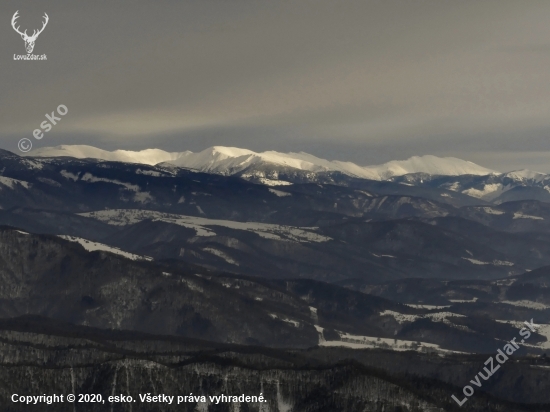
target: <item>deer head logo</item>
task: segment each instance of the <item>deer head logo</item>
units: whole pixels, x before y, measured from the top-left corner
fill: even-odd
[[[25,42],[26,49],[29,54],[33,51],[35,44],[36,39],[46,26],[49,20],[48,14],[44,13],[45,22],[44,20],[43,27],[39,30],[34,30],[32,36],[28,36],[25,29],[25,32],[21,32],[18,25],[16,28],[16,21],[19,16],[17,11],[13,16],[12,21],[12,26],[16,32],[20,34],[22,38]]]

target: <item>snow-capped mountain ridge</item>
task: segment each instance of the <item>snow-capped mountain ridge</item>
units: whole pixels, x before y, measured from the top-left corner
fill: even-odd
[[[411,174],[393,177],[391,181],[412,186],[437,188],[460,193],[497,204],[509,201],[532,199],[548,202],[550,201],[550,175],[525,169],[505,173],[480,176],[467,175],[449,176],[433,176],[426,174]]]
[[[215,146],[196,153],[188,151],[180,152],[168,152],[158,149],[149,149],[135,152],[122,150],[118,150],[110,152],[90,146],[76,145],[64,145],[37,149],[28,155],[39,157],[53,157],[66,156],[78,158],[94,158],[107,161],[117,161],[155,165],[161,163],[197,170],[202,172],[232,175],[247,170],[264,167],[276,168],[280,167],[312,172],[338,172],[354,177],[375,180],[386,180],[392,177],[413,173],[423,173],[448,176],[471,175],[481,176],[500,173],[493,170],[485,168],[474,163],[451,157],[442,158],[430,155],[420,156],[414,156],[404,161],[391,161],[380,165],[368,166],[363,167],[351,162],[326,160],[304,152],[294,153],[284,153],[273,151],[262,152],[258,153],[247,149],[219,146]]]
[[[133,151],[121,150],[109,151],[86,145],[60,145],[53,147],[46,147],[37,149],[27,155],[39,157],[70,157],[82,159],[87,158],[99,159],[106,161],[115,161],[153,165],[163,162],[172,161],[189,152],[168,152],[158,149],[147,149],[139,151]]]
[[[423,156],[415,156],[403,161],[391,161],[381,165],[367,167],[366,169],[376,170],[380,176],[380,180],[386,180],[395,176],[400,176],[412,173],[426,173],[432,175],[444,175],[448,176],[471,175],[488,175],[501,173],[483,167],[471,162],[452,157],[446,157],[442,158],[431,155],[425,155]]]
[[[504,174],[504,176],[515,180],[522,180],[539,182],[547,178],[548,175],[540,172],[534,171],[527,169],[522,169],[520,170],[512,171]]]

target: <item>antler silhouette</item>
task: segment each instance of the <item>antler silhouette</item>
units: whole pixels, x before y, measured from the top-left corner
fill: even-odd
[[[17,10],[13,16],[12,21],[11,21],[13,29],[22,36],[24,36],[28,37],[26,33],[26,29],[24,33],[19,30],[19,27],[21,26],[15,27],[16,21],[19,17],[18,12]]]
[[[12,16],[12,26],[15,31],[20,34],[24,41],[25,41],[26,47],[28,53],[32,53],[36,39],[39,35],[45,28],[49,21],[49,17],[45,12],[43,16],[45,20],[43,23],[43,27],[39,30],[34,30],[32,36],[27,36],[27,31],[23,32],[19,30],[20,25],[16,27],[16,20],[19,18],[18,11]]]
[[[39,30],[38,31],[34,30],[33,35],[30,37],[34,38],[38,37],[38,36],[45,28],[48,23],[49,19],[48,15],[45,12],[44,15],[45,20],[43,24],[43,27]]]

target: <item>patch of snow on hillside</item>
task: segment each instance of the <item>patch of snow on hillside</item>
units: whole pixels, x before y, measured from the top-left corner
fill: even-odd
[[[144,204],[153,201],[153,198],[149,192],[138,192],[134,195],[133,200],[136,202],[142,203]]]
[[[378,258],[382,257],[395,258],[396,258],[395,256],[391,255],[383,254],[379,255],[374,253],[370,253],[374,256]]]
[[[512,285],[515,281],[515,279],[502,279],[494,282],[494,284],[498,285],[499,286],[508,286]],[[530,271],[529,269],[528,271]]]
[[[446,318],[451,317],[465,317],[465,315],[458,314],[450,312],[438,312],[434,313],[431,313],[423,315],[422,316],[426,318],[432,319],[434,321],[443,322]]]
[[[535,324],[535,329],[537,334],[542,336],[546,338],[546,341],[536,344],[531,345],[527,343],[523,343],[523,345],[532,347],[537,348],[545,349],[550,349],[550,324]],[[525,327],[525,323],[522,321],[498,320],[496,322],[502,323],[509,324],[517,328],[517,329],[521,329]]]
[[[85,175],[80,179],[83,181],[94,183],[101,182],[110,183],[123,186],[129,190],[136,192],[139,192],[140,189],[139,186],[124,182],[119,181],[113,179],[101,178],[94,176],[90,173],[85,173]]]
[[[311,307],[309,307],[311,315],[311,316],[314,322],[318,323],[318,315],[317,308],[309,306]]]
[[[195,291],[202,293],[204,292],[201,286],[194,282],[189,279],[183,278],[182,279],[181,277],[180,282],[185,284],[190,290]]]
[[[233,265],[239,266],[239,263],[235,261],[229,256],[223,252],[211,247],[208,247],[203,249],[205,251],[210,253],[223,259],[228,263],[232,264]]]
[[[472,258],[468,258],[462,257],[462,259],[470,261],[472,264],[481,265],[486,265],[490,264],[489,262],[485,262],[475,259]]]
[[[462,193],[472,197],[481,198],[485,198],[489,195],[494,195],[501,192],[503,188],[502,184],[498,183],[493,184],[488,184],[484,185],[482,189],[471,188],[466,190],[463,190]],[[497,196],[492,196],[495,197]]]
[[[514,266],[514,263],[506,261],[498,260],[496,259],[491,262],[486,262],[471,258],[468,258],[462,257],[462,259],[470,261],[472,264],[479,265],[485,265],[506,266]]]
[[[452,306],[450,305],[446,305],[440,306],[436,305],[418,304],[404,304],[407,306],[419,309],[426,309],[430,310],[437,309],[444,309]]]
[[[277,190],[270,188],[269,191],[270,192],[274,194],[279,197],[293,196],[291,195],[293,194],[285,192]]]
[[[83,181],[94,183],[101,182],[109,183],[125,187],[127,190],[135,192],[135,194],[133,197],[133,201],[138,202],[144,204],[150,202],[154,200],[149,192],[141,192],[139,186],[125,182],[113,179],[100,178],[92,175],[91,173],[85,173],[81,178],[82,182]]]
[[[314,326],[319,335],[319,345],[320,345],[326,341],[323,334],[324,328],[320,327],[320,326],[315,324]]]
[[[319,342],[319,346],[330,347],[346,347],[352,349],[367,349],[382,348],[397,351],[405,351],[414,350],[422,352],[423,351],[430,350],[440,352],[455,352],[450,350],[442,349],[439,345],[430,343],[387,338],[364,336],[348,334],[348,333],[339,332],[341,340]]]
[[[157,171],[145,170],[137,169],[136,172],[136,174],[147,175],[147,176],[160,177],[164,175]]]
[[[451,191],[455,191],[455,192],[459,190],[460,188],[460,184],[458,182],[454,182],[451,184],[447,184],[442,186],[444,187]]]
[[[26,189],[29,189],[30,185],[28,182],[15,179],[3,176],[0,176],[0,184],[1,184],[11,189],[14,189],[18,184]]]
[[[537,333],[540,335],[544,336],[546,339],[546,341],[542,343],[538,346],[544,349],[550,349],[550,324],[539,324],[537,328]]]
[[[274,319],[278,320],[291,324],[295,327],[297,328],[300,326],[300,322],[286,318],[287,317],[282,317],[278,315],[271,313],[268,315]]]
[[[514,215],[513,219],[526,219],[541,220],[545,220],[543,219],[545,218],[536,216],[528,215],[524,215],[524,214],[520,212],[515,212]]]
[[[455,325],[446,318],[453,317],[464,317],[466,316],[450,312],[440,312],[424,314],[415,315],[407,314],[401,314],[401,313],[389,310],[384,310],[386,311],[380,312],[380,316],[392,316],[397,322],[401,324],[409,322],[413,322],[419,319],[429,319],[434,322],[441,322],[453,327],[462,328],[460,325]]]
[[[103,210],[94,212],[80,213],[81,216],[94,218],[109,224],[120,226],[137,223],[144,220],[161,221],[195,229],[198,236],[211,236],[215,235],[214,231],[206,227],[217,226],[226,227],[231,229],[248,231],[253,232],[264,238],[302,242],[325,242],[332,239],[315,232],[318,228],[310,227],[295,227],[282,225],[253,222],[241,222],[225,220],[210,219],[203,217],[190,216],[171,214],[148,210],[126,209],[115,209],[113,210]]]
[[[449,300],[450,302],[455,303],[473,303],[477,302],[478,298],[476,297],[474,297],[474,298],[470,300],[450,299]]]
[[[60,173],[63,177],[69,180],[77,181],[79,176],[72,173],[65,170],[61,170]]]
[[[279,180],[274,180],[266,178],[261,178],[259,179],[260,183],[261,183],[267,186],[277,186],[292,185],[292,183],[290,182]]]
[[[380,312],[380,316],[392,316],[397,322],[401,324],[407,322],[413,322],[423,317],[420,315],[402,314],[394,311],[388,310],[384,310],[386,311]]]
[[[138,255],[120,250],[120,249],[103,244],[91,241],[83,238],[65,235],[59,235],[60,238],[73,242],[79,243],[81,245],[88,251],[101,251],[110,252],[124,257],[133,260],[153,260],[151,257]]]
[[[494,215],[500,215],[505,214],[505,212],[491,208],[492,207],[481,207],[477,209],[480,210],[481,210],[486,213]]]
[[[523,328],[525,326],[523,321],[505,320],[496,320],[496,322],[507,324],[511,325],[519,329]]]
[[[44,166],[43,165],[40,160],[37,161],[25,159],[21,162],[28,168],[31,169],[42,170]]]
[[[507,300],[505,301],[501,301],[500,303],[508,304],[510,305],[528,308],[537,310],[541,310],[550,309],[550,305],[548,305],[541,303],[528,300],[524,300],[512,301]]]
[[[493,260],[492,264],[498,266],[514,266],[514,263],[506,261],[498,260],[494,259],[496,260]]]

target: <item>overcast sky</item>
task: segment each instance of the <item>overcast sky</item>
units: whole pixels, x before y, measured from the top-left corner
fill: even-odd
[[[141,149],[154,147],[172,151],[200,150],[213,145],[236,146],[255,150],[304,151],[329,159],[348,160],[365,165],[426,154],[461,157],[500,171],[527,168],[550,173],[550,0],[524,0],[105,0],[7,1],[0,2],[0,147],[17,153],[17,140],[28,136],[35,148],[63,144],[86,144],[107,149]],[[47,61],[14,61],[13,54],[26,54],[22,38],[11,28],[10,20],[17,9],[20,15],[18,23],[30,33],[41,26],[42,13],[47,12],[51,21],[37,39],[34,54],[47,54]],[[69,112],[42,140],[34,140],[32,133],[59,104],[67,105]]]

